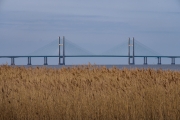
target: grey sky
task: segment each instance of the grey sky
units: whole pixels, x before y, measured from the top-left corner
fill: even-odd
[[[107,50],[112,47],[125,41],[130,37],[133,37],[140,42],[164,55],[180,55],[179,50],[180,52],[180,4],[179,0],[139,0],[135,1],[131,0],[91,0],[42,0],[0,0],[0,29],[1,55],[24,55],[30,53],[39,48],[58,38],[58,36],[66,36],[67,39],[95,53],[100,53]]]

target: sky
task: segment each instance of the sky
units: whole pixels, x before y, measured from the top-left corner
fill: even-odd
[[[128,40],[129,37],[134,37],[136,40],[154,50],[162,55],[176,55],[180,56],[180,5],[180,0],[139,0],[135,1],[131,0],[80,0],[33,0],[0,0],[0,55],[27,55],[40,48],[57,39],[58,42],[58,36],[65,36],[67,39],[91,52],[98,54],[103,52],[123,42]],[[68,59],[67,64],[81,64],[89,62],[99,64],[118,64],[121,59],[111,58],[113,59],[99,58],[95,59],[87,58],[80,59]],[[11,60],[4,59],[0,59],[0,63],[8,62]],[[41,63],[44,61],[36,60],[37,63]],[[23,63],[21,60],[19,63]]]

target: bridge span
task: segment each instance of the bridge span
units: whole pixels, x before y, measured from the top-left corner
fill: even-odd
[[[53,58],[51,57],[58,58],[59,58],[59,64],[57,65],[65,65],[65,58],[69,58],[67,57],[71,58],[78,57],[84,58],[82,57],[102,57],[109,58],[107,57],[114,58],[126,58],[128,59],[133,57],[126,55],[128,56],[114,55],[67,55],[65,56],[0,56],[0,59],[4,58],[8,58],[11,59],[11,65],[16,65],[15,63],[15,59],[22,58],[27,58],[27,65],[32,65],[32,58],[43,58],[44,60],[44,64],[42,65],[48,65],[48,58]],[[144,63],[141,64],[144,65],[148,65],[148,58],[157,58],[157,65],[161,65],[162,64],[161,59],[166,58],[172,59],[171,60],[170,66],[171,65],[176,65],[175,60],[179,58],[180,58],[180,56],[133,56],[134,58],[133,58],[135,61],[135,58],[141,58],[144,59]],[[129,63],[129,65],[135,65],[135,63]]]
[[[48,58],[58,58],[57,66],[58,65],[66,65],[65,61],[67,57],[72,59],[76,57],[77,58],[83,58],[87,57],[92,58],[103,58],[101,57],[108,58],[127,58],[128,64],[129,65],[135,65],[135,59],[138,58],[143,59],[144,63],[143,61],[142,65],[148,65],[148,59],[151,58],[156,58],[157,60],[157,64],[154,65],[159,65],[163,64],[161,60],[165,58],[171,59],[171,63],[168,64],[172,65],[176,65],[176,59],[180,58],[180,56],[169,56],[157,55],[158,54],[152,50],[148,48],[149,53],[151,53],[151,55],[138,55],[138,52],[135,52],[139,50],[137,49],[141,49],[139,51],[146,51],[143,49],[147,49],[147,47],[137,41],[135,45],[135,41],[134,36],[132,40],[129,37],[128,41],[129,42],[122,45],[124,46],[118,47],[120,46],[116,46],[116,48],[126,48],[127,52],[126,50],[125,55],[119,55],[121,51],[116,49],[116,52],[119,54],[113,54],[113,55],[106,52],[106,54],[100,55],[93,55],[84,53],[82,54],[67,54],[66,52],[68,44],[70,49],[71,47],[73,51],[73,52],[77,50],[72,47],[74,46],[78,49],[80,49],[77,51],[81,51],[85,50],[79,47],[79,48],[77,46],[77,45],[73,45],[75,44],[67,41],[67,43],[65,42],[65,38],[63,35],[62,41],[59,36],[59,44],[57,41],[49,44],[56,52],[56,48],[57,46],[59,50],[57,50],[59,53],[55,55],[34,55],[16,56],[0,56],[0,59],[4,58],[8,58],[11,59],[11,65],[16,65],[15,63],[15,59],[22,58],[27,58],[27,65],[33,65],[32,63],[32,59],[35,58],[40,58],[44,59],[44,61],[43,65],[48,65]],[[49,50],[47,46],[46,47],[42,49],[42,47],[40,50],[46,53],[46,52],[51,51],[49,47]],[[55,42],[55,47],[51,45],[54,45]],[[119,63],[120,64],[121,64],[120,60]],[[35,52],[36,53],[39,51]],[[112,64],[114,63],[109,63]],[[153,54],[157,54],[155,55]]]

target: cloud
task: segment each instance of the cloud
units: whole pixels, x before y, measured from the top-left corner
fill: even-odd
[[[153,0],[140,0],[136,1],[118,0],[114,0],[110,2],[107,0],[92,0],[88,1],[80,0],[75,1],[73,0],[51,0],[53,1],[45,0],[15,0],[17,1],[0,0],[0,6],[3,11],[4,12],[0,12],[0,33],[1,39],[7,39],[14,40],[21,39],[25,40],[27,39],[32,40],[36,40],[40,38],[45,39],[51,39],[51,37],[56,37],[60,34],[62,35],[66,34],[68,38],[69,37],[85,36],[86,41],[94,36],[95,37],[99,37],[99,41],[109,40],[113,37],[118,40],[120,37],[125,38],[134,36],[134,37],[138,36],[142,39],[145,39],[150,36],[154,38],[158,37],[167,36],[171,33],[177,38],[179,38],[180,19],[179,8],[180,1],[178,0],[175,1],[177,2],[160,0],[159,1]],[[49,36],[49,38],[45,37]]]
[[[4,0],[0,0],[0,10],[1,10],[4,3]]]
[[[179,4],[180,4],[180,0],[176,0]]]
[[[75,15],[53,14],[42,14],[31,12],[25,12],[27,13],[21,12],[7,12],[4,14],[2,14],[2,18],[0,21],[1,26],[0,29],[4,29],[4,28],[20,30],[24,31],[52,31],[50,32],[58,30],[61,31],[74,32],[72,31],[79,32],[95,32],[93,33],[102,32],[107,32],[113,30],[115,31],[119,29],[119,28],[123,28],[128,27],[128,24],[126,22],[112,21],[110,20],[108,16],[85,15]]]

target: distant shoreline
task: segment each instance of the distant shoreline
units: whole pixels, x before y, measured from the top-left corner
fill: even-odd
[[[152,64],[154,65],[90,65],[92,66],[101,67],[106,66],[104,67],[110,68],[115,67],[121,69],[125,68],[130,69],[137,69],[135,68],[142,69],[149,69],[147,68],[156,69],[171,70],[180,70],[180,64],[174,65],[166,64],[168,65],[164,64],[162,65],[158,65]],[[53,68],[59,68],[57,69],[62,68],[75,67],[86,66],[90,66],[86,64],[84,65],[13,65],[13,67],[23,67],[27,68],[31,67],[33,68],[38,67]],[[10,64],[9,66],[11,66]]]

